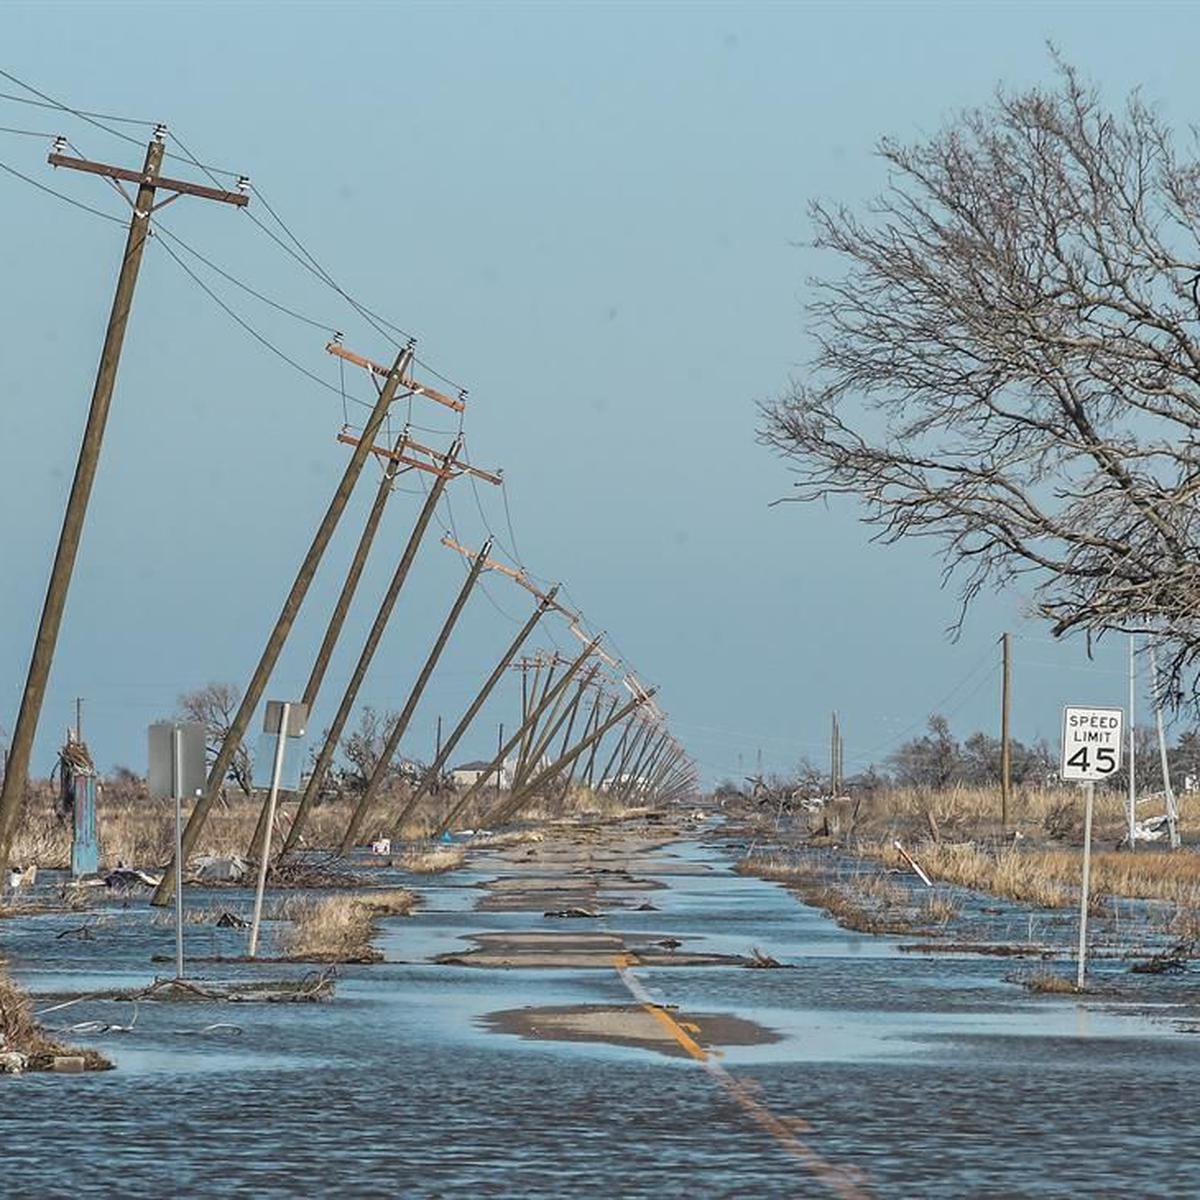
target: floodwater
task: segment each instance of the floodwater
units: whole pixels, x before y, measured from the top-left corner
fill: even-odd
[[[657,910],[608,907],[602,920],[553,922],[537,911],[479,911],[480,882],[518,869],[492,854],[465,871],[415,882],[425,901],[417,915],[381,923],[384,964],[341,968],[333,1003],[307,1005],[86,1002],[44,1016],[52,1028],[97,1020],[133,1029],[64,1037],[101,1048],[120,1069],[89,1076],[28,1076],[0,1081],[0,1193],[7,1197],[203,1194],[406,1196],[818,1196],[837,1193],[841,1168],[857,1171],[859,1194],[883,1197],[1200,1195],[1200,1160],[1187,1151],[1197,1127],[1191,1100],[1200,1064],[1200,1038],[1180,1031],[1166,991],[1139,1005],[1031,995],[1003,979],[1014,964],[993,959],[902,954],[899,939],[847,933],[777,885],[732,873],[720,846],[688,840],[654,852],[633,868],[664,886],[635,894]],[[706,1064],[642,1047],[525,1038],[488,1029],[486,1014],[528,1006],[629,1005],[631,991],[614,968],[500,969],[433,964],[433,957],[470,948],[469,934],[565,927],[674,937],[687,949],[743,955],[756,946],[793,969],[750,970],[735,966],[634,968],[637,987],[683,1012],[727,1013],[775,1031],[776,1042],[726,1047],[719,1066],[772,1120],[756,1120]],[[0,928],[13,973],[49,1007],[64,995],[140,985],[171,968],[150,958],[173,953],[173,928],[139,900],[90,914],[9,919]],[[209,927],[188,927],[190,950],[203,955],[240,953],[246,934]],[[306,967],[197,964],[194,974],[208,978],[302,976]],[[245,892],[188,892],[188,905],[245,910]]]

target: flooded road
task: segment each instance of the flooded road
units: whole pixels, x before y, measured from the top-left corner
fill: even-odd
[[[5,1196],[98,1196],[241,1191],[266,1196],[339,1191],[356,1195],[1055,1196],[1200,1194],[1200,1164],[1185,1151],[1196,1125],[1190,1098],[1200,1059],[1200,1040],[1158,1020],[1091,999],[1031,996],[1003,979],[1012,965],[981,958],[902,954],[899,939],[848,933],[777,885],[731,872],[731,854],[700,836],[659,846],[646,830],[601,836],[581,848],[565,840],[474,855],[469,869],[421,881],[388,871],[386,881],[418,887],[425,905],[414,916],[381,922],[382,964],[341,968],[333,1003],[294,1005],[88,1001],[43,1017],[53,1028],[100,1020],[132,1031],[69,1035],[112,1056],[120,1069],[100,1075],[4,1079],[0,1138]],[[86,936],[80,914],[8,919],[0,930],[14,975],[52,1007],[56,995],[143,984],[170,968],[149,961],[173,946],[172,928],[138,901],[107,910]],[[244,934],[205,927],[188,931],[193,953],[239,953]],[[207,977],[303,975],[306,967],[197,965]],[[469,956],[487,937],[517,964],[490,966]],[[245,893],[189,894],[189,904],[244,905]],[[747,969],[742,963],[755,947],[791,969]],[[547,918],[572,902],[595,917]],[[519,965],[534,934],[538,965]],[[563,1011],[584,1028],[563,1028]]]

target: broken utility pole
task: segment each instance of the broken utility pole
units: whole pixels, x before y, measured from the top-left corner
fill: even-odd
[[[150,213],[185,194],[243,207],[249,200],[244,191],[229,192],[161,176],[165,128],[160,124],[148,146],[141,172],[59,154],[60,138],[48,160],[52,165],[107,177],[129,199],[120,181],[138,184],[127,239],[84,432],[9,752],[0,802],[0,870],[6,869],[10,846],[22,808],[32,750],[96,472],[137,279],[150,226]],[[156,192],[161,189],[174,193],[155,205]]]

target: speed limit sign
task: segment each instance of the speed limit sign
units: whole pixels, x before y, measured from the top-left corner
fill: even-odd
[[[1065,781],[1100,781],[1117,772],[1121,764],[1123,713],[1122,708],[1066,706],[1064,710],[1060,777]]]

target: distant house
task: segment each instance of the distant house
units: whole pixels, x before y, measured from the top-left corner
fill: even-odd
[[[451,770],[451,778],[456,785],[466,787],[474,785],[487,775],[491,766],[490,762],[476,761],[459,764]]]

